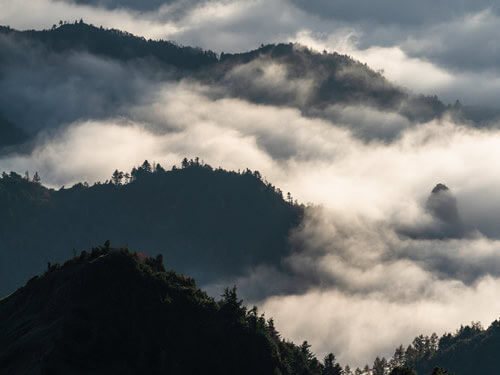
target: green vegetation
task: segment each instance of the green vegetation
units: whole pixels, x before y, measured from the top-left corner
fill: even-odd
[[[110,181],[89,186],[81,182],[68,189],[50,190],[38,182],[14,173],[4,173],[0,179],[0,235],[3,247],[0,253],[0,295],[5,295],[24,283],[29,276],[44,269],[48,261],[61,261],[71,255],[71,248],[81,250],[109,239],[114,244],[147,251],[149,255],[161,253],[167,263],[177,270],[195,276],[202,284],[244,273],[247,268],[263,264],[279,264],[281,259],[290,253],[288,234],[302,219],[303,207],[283,198],[282,192],[266,181],[255,171],[232,172],[214,168],[199,161],[185,159],[181,167],[167,171],[158,164],[151,165],[147,162],[127,173],[116,171]]]
[[[94,248],[90,253],[84,252],[61,265],[50,265],[45,274],[33,278],[22,288],[0,302],[0,372],[12,374],[201,374],[265,374],[340,375],[334,355],[327,356],[324,364],[320,363],[310,351],[307,342],[298,346],[280,337],[272,319],[267,319],[254,308],[247,309],[237,295],[235,289],[226,289],[221,300],[216,301],[197,288],[193,279],[164,269],[160,256],[154,259],[125,249],[111,249],[108,242],[105,246]]]
[[[496,319],[487,329],[483,328],[479,322],[473,322],[469,325],[462,326],[454,333],[446,333],[439,338],[435,333],[430,336],[421,335],[415,338],[412,343],[405,349],[401,346],[397,349],[390,363],[413,368],[420,374],[428,374],[432,372],[432,375],[450,374],[461,375],[498,374],[498,358],[497,353],[500,346],[500,321]]]

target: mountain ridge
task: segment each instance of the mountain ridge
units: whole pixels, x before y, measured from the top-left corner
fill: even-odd
[[[212,64],[218,60],[214,52],[194,47],[182,46],[170,41],[148,39],[136,36],[127,32],[115,29],[106,29],[88,24],[81,21],[73,24],[65,23],[58,26],[54,25],[52,29],[19,31],[6,26],[0,26],[0,34],[13,36],[19,38],[19,41],[26,40],[37,41],[53,52],[64,52],[68,50],[80,50],[112,58],[124,60],[153,57],[159,61],[179,68],[190,69],[196,69],[202,66]]]
[[[37,374],[135,374],[142,373],[197,374],[201,372],[224,374],[289,374],[320,375],[335,374],[324,370],[341,368],[332,360],[325,367],[311,353],[306,341],[300,347],[279,337],[272,320],[259,315],[256,308],[247,309],[237,295],[235,289],[227,289],[219,302],[197,289],[194,280],[171,271],[165,272],[161,257],[151,258],[123,249],[112,249],[108,241],[104,246],[93,248],[91,252],[84,251],[61,265],[51,263],[43,275],[34,277],[23,287],[0,301],[0,347],[7,349],[0,351],[0,370],[10,373]]]
[[[443,103],[435,96],[416,95],[386,79],[383,75],[349,56],[337,53],[321,53],[295,43],[283,43],[263,45],[251,51],[239,53],[222,53],[218,55],[212,51],[198,48],[180,46],[173,42],[161,40],[154,41],[119,30],[100,28],[81,22],[65,23],[48,30],[37,31],[33,30],[19,31],[6,27],[0,27],[0,35],[11,36],[16,40],[38,44],[52,53],[85,52],[122,62],[136,62],[142,71],[157,70],[163,72],[170,67],[175,69],[169,74],[169,79],[193,79],[209,85],[214,84],[222,88],[226,95],[234,96],[256,103],[283,105],[300,109],[305,115],[336,120],[328,110],[331,106],[361,105],[375,108],[382,111],[392,111],[413,121],[422,122],[441,117],[447,112],[457,112],[455,107]]]
[[[202,283],[208,283],[246,272],[248,268],[263,264],[279,264],[281,259],[289,253],[288,232],[300,223],[304,208],[283,197],[283,193],[265,180],[255,171],[232,172],[213,168],[197,159],[189,160],[185,159],[181,167],[167,171],[158,164],[151,165],[147,162],[131,171],[125,184],[123,172],[116,171],[111,180],[91,186],[81,183],[69,188],[49,189],[15,173],[3,173],[0,179],[0,235],[4,240],[4,251],[0,255],[0,282],[2,294],[12,291],[31,273],[39,272],[48,261],[60,261],[66,258],[68,244],[77,249],[88,248],[109,238],[115,244],[132,246],[138,250],[146,249],[154,253],[162,253],[166,261],[178,270],[193,275]],[[29,232],[30,236],[22,235]]]

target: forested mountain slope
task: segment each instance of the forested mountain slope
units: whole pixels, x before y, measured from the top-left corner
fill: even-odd
[[[46,109],[39,109],[41,115],[50,117],[40,119],[41,124],[53,126],[55,121],[73,121],[77,118],[109,116],[121,108],[119,104],[140,101],[149,92],[136,92],[148,87],[144,82],[135,87],[134,82],[141,77],[157,82],[184,79],[210,86],[216,96],[241,98],[254,103],[285,106],[297,108],[305,115],[337,120],[336,114],[340,109],[334,106],[361,106],[396,113],[410,120],[419,122],[441,117],[446,111],[456,111],[454,107],[444,104],[435,96],[427,96],[414,94],[388,80],[380,73],[346,55],[335,53],[320,53],[294,43],[265,45],[252,51],[235,54],[222,53],[218,55],[211,51],[206,51],[196,48],[180,46],[172,42],[147,40],[122,31],[100,28],[80,22],[62,24],[49,30],[18,31],[7,27],[0,27],[0,47],[4,46],[3,66],[0,70],[21,72],[25,86],[40,90],[39,81],[25,72],[32,71],[32,63],[52,73],[50,61],[61,65],[58,70],[66,73],[57,78],[63,91],[77,81],[79,90],[88,90],[84,103],[94,94],[101,102],[97,108],[90,106],[75,107],[73,116],[52,113],[54,109],[48,104],[51,111],[45,114]],[[116,82],[110,77],[106,78],[107,83],[103,86],[100,71],[106,65],[92,61],[84,70],[68,57],[78,53],[84,53],[120,64],[114,70],[125,69],[131,78],[130,82]],[[15,123],[32,128],[25,115],[8,107],[8,100],[0,108],[10,115]],[[30,102],[33,98],[21,91],[16,100]],[[121,90],[128,93],[124,98]],[[86,71],[95,64],[95,69]],[[104,108],[103,113],[97,109]],[[67,87],[62,83],[67,81]]]
[[[13,37],[21,46],[26,42],[37,42],[51,52],[60,53],[68,53],[78,51],[84,51],[96,55],[125,61],[135,59],[154,59],[164,64],[184,69],[195,69],[218,62],[215,53],[196,48],[181,46],[168,41],[145,39],[120,30],[99,28],[82,22],[71,24],[62,24],[49,30],[34,31],[36,30],[19,31],[6,27],[0,27],[0,34]]]
[[[193,279],[173,272],[165,272],[161,258],[151,258],[122,249],[111,249],[107,246],[92,249],[91,253],[84,252],[62,265],[53,265],[43,275],[32,278],[28,284],[0,302],[0,373],[29,375],[42,374],[224,374],[290,374],[317,375],[338,374],[339,366],[333,361],[326,362],[326,368],[311,353],[306,341],[300,347],[281,338],[272,321],[259,314],[255,308],[249,310],[243,306],[234,289],[227,289],[220,301],[216,301],[197,288]]]
[[[129,246],[150,255],[161,253],[169,265],[177,270],[197,277],[201,284],[240,274],[249,268],[261,264],[279,264],[280,259],[289,253],[288,236],[290,230],[300,223],[304,209],[283,197],[281,191],[263,180],[258,172],[245,171],[241,173],[215,169],[196,160],[184,160],[182,168],[166,171],[158,164],[153,166],[146,162],[141,167],[132,169],[132,174],[116,172],[111,182],[92,185],[79,184],[67,189],[53,190],[14,173],[4,174],[0,180],[0,237],[2,241],[0,255],[0,294],[4,295],[23,284],[31,274],[42,271],[48,262],[62,261],[70,255],[72,248],[80,250],[108,240],[116,246]]]
[[[338,104],[370,106],[385,111],[397,112],[412,120],[425,121],[438,117],[452,107],[444,105],[436,96],[415,95],[387,80],[383,75],[349,56],[336,53],[320,53],[299,45],[290,43],[263,46],[253,51],[236,54],[221,54],[219,63],[211,68],[211,76],[215,81],[226,82],[233,95],[241,96],[256,102],[298,106],[304,113],[320,116],[329,116],[322,112],[329,106]],[[286,86],[283,82],[277,83],[277,77],[295,84]],[[266,78],[270,84],[259,86],[254,82],[263,82]]]
[[[383,358],[377,360],[392,368],[397,367],[414,369],[414,373],[423,374],[428,374],[438,368],[444,369],[442,374],[467,375],[497,375],[500,364],[498,353],[500,349],[500,321],[496,320],[485,330],[479,322],[473,322],[469,325],[462,326],[453,333],[446,333],[439,337],[435,332],[430,336],[418,335],[406,349],[401,345],[396,349],[392,358],[388,362]]]
[[[416,369],[420,373],[430,372],[436,365],[445,369],[456,375],[497,375],[500,364],[500,359],[498,355],[500,348],[500,320],[495,320],[487,329],[483,328],[480,323],[474,322],[469,325],[462,326],[454,333],[446,333],[439,338],[434,335],[430,337],[418,336],[404,354],[405,362]]]

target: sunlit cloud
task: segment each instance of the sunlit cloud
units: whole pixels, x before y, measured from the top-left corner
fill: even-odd
[[[0,162],[4,169],[39,171],[45,182],[55,186],[66,185],[84,179],[90,182],[107,179],[115,168],[126,170],[146,159],[159,162],[166,166],[177,164],[185,156],[198,156],[212,165],[233,169],[256,168],[269,180],[301,201],[321,205],[324,209],[309,208],[305,223],[291,238],[294,244],[294,254],[283,261],[290,274],[283,275],[272,269],[257,269],[237,281],[245,294],[264,280],[276,286],[275,293],[296,289],[297,293],[256,301],[268,315],[274,317],[285,335],[299,341],[308,338],[318,353],[335,352],[343,362],[360,365],[375,355],[390,355],[391,349],[400,343],[406,344],[418,333],[443,332],[474,319],[487,324],[496,316],[499,307],[485,302],[497,287],[500,270],[500,246],[497,240],[481,235],[482,221],[478,211],[469,216],[470,206],[461,204],[468,201],[496,205],[500,181],[494,172],[500,158],[497,145],[500,140],[500,131],[473,129],[446,119],[406,128],[399,139],[391,143],[360,141],[348,128],[325,120],[303,117],[298,110],[267,105],[258,105],[232,98],[214,99],[210,94],[210,88],[199,84],[182,82],[157,88],[147,101],[130,109],[129,120],[114,118],[105,120],[77,122],[55,135],[41,135],[32,154],[4,157]],[[474,233],[469,238],[440,240],[409,238],[399,232],[401,227],[436,222],[424,206],[431,190],[437,182],[445,182],[456,196],[462,219]],[[356,127],[356,118],[351,118],[351,126]],[[390,326],[390,333],[383,333]]]

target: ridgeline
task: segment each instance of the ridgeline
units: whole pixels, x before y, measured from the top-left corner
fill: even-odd
[[[43,375],[74,374],[250,374],[291,374],[316,375],[339,374],[340,367],[330,355],[323,366],[310,351],[306,341],[300,347],[281,338],[272,321],[259,314],[256,308],[247,309],[238,298],[235,289],[226,289],[221,300],[216,301],[197,288],[194,280],[171,271],[165,272],[161,257],[153,258],[123,249],[110,249],[108,241],[103,247],[94,248],[90,253],[84,252],[62,265],[51,265],[43,275],[34,277],[23,287],[0,302],[0,372],[6,374]]]
[[[288,234],[302,219],[303,207],[292,202],[291,198],[284,199],[281,191],[265,181],[257,171],[232,172],[215,168],[196,160],[184,160],[181,167],[167,171],[158,164],[152,165],[147,162],[127,173],[116,171],[111,180],[89,186],[81,182],[68,189],[53,190],[41,185],[37,175],[33,179],[13,173],[4,173],[0,179],[0,234],[3,250],[0,254],[0,295],[5,295],[20,286],[33,274],[41,272],[48,262],[61,262],[71,254],[71,247],[79,250],[89,248],[108,239],[118,246],[126,246],[145,252],[149,255],[161,253],[167,263],[180,272],[190,274],[203,284],[242,274],[246,270],[261,264],[279,264],[281,259],[290,253]]]

